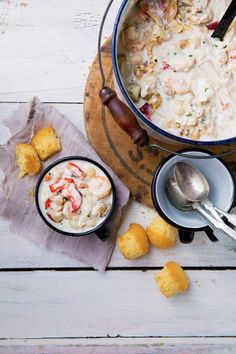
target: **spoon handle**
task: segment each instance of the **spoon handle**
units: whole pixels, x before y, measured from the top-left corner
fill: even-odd
[[[223,221],[218,213],[211,202],[207,199],[203,201],[200,204],[204,206],[218,221],[223,223]]]
[[[228,226],[223,222],[222,221],[220,222],[207,213],[201,206],[199,203],[193,203],[193,208],[197,210],[208,222],[210,227],[211,227],[214,232],[218,232],[219,231],[224,232],[225,236],[228,236],[235,240],[236,240],[236,232]],[[217,236],[216,233],[215,235]],[[236,245],[235,246],[236,248]]]
[[[213,38],[218,38],[221,40],[223,40],[225,34],[230,26],[236,15],[236,0],[232,0],[230,4],[215,30],[212,35]]]
[[[226,217],[229,222],[236,227],[236,215],[234,214],[232,214],[225,212],[222,210],[214,206],[215,210],[220,214]]]

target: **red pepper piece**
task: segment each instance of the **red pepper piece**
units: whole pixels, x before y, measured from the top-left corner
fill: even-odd
[[[56,182],[53,184],[49,185],[50,190],[52,193],[56,193],[60,191],[64,188],[65,183],[63,179],[58,179],[57,182]]]
[[[145,103],[140,109],[141,112],[150,120],[151,120],[152,111],[151,106],[147,103]]]
[[[220,22],[215,21],[217,22],[210,23],[210,24],[206,26],[209,30],[215,30],[217,27],[219,23]]]
[[[71,178],[65,177],[64,180],[69,183],[74,183],[74,182],[73,178]]]
[[[49,209],[51,206],[51,202],[52,202],[51,198],[48,198],[45,202],[45,209]]]

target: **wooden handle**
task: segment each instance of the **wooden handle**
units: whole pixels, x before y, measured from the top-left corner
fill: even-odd
[[[118,98],[115,91],[108,87],[104,87],[99,93],[100,98],[102,102],[109,110],[112,116],[117,123],[131,138],[134,143],[141,147],[149,144],[149,138],[147,134],[146,130],[142,129],[138,123],[136,118],[132,111]]]

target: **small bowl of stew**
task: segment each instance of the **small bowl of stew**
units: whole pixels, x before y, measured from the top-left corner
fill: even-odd
[[[111,217],[114,210],[116,199],[116,193],[114,184],[111,177],[104,167],[95,161],[85,157],[77,156],[69,156],[56,161],[51,164],[43,171],[38,180],[36,187],[35,194],[36,206],[40,216],[47,225],[56,232],[69,236],[79,237],[94,233],[102,240],[108,237],[107,223]]]

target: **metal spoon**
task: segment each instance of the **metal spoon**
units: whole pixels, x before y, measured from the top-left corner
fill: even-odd
[[[224,246],[231,250],[236,250],[236,232],[234,231],[225,224],[220,222],[215,219],[210,215],[201,207],[199,203],[193,203],[184,196],[177,183],[174,179],[169,179],[166,184],[167,194],[172,204],[179,209],[183,211],[186,211],[194,209],[198,211],[205,219],[208,223],[208,224],[214,232],[214,234]]]
[[[176,181],[179,187],[183,194],[189,201],[195,202],[199,202],[220,222],[224,223],[221,218],[214,208],[213,204],[207,199],[210,189],[208,182],[204,175],[197,169],[193,166],[187,163],[183,162],[176,163],[174,172]]]
[[[214,206],[215,210],[220,214],[226,217],[226,218],[232,225],[236,227],[236,215],[234,214],[232,214],[225,212],[222,210]]]
[[[167,181],[166,188],[167,194],[172,204],[178,209],[185,211],[192,210],[192,202],[189,201],[184,195],[180,189],[177,183],[174,179],[170,179]]]
[[[177,183],[174,179],[169,179],[166,184],[167,194],[172,204],[177,208],[183,211],[186,211],[194,209],[198,211],[204,218],[213,231],[215,236],[228,248],[236,250],[236,243],[232,239],[236,240],[236,232],[233,230],[223,222],[219,222],[219,221],[215,219],[204,210],[199,203],[193,203],[184,196]],[[227,247],[226,245],[227,242]]]
[[[222,221],[219,215],[224,215],[227,219],[232,225],[236,226],[236,216],[225,212],[222,210],[214,206],[207,198],[210,188],[207,180],[201,172],[191,165],[187,163],[183,162],[176,163],[175,173],[176,179],[181,190],[183,195],[188,199],[194,202],[200,201],[205,208],[212,213],[212,214],[218,221]],[[201,200],[201,198],[205,198],[205,200]]]

